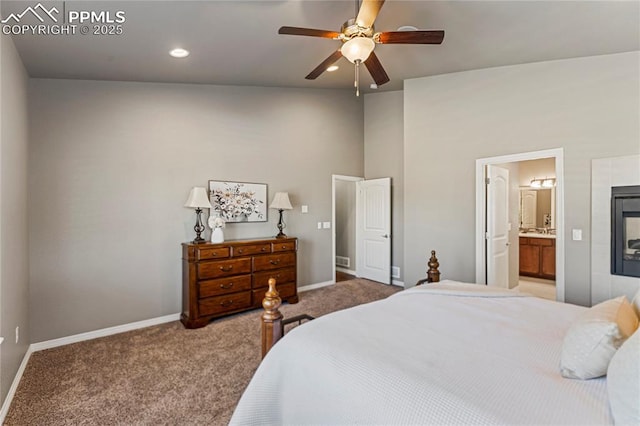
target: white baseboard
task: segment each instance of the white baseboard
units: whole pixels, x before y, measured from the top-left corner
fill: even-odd
[[[356,271],[341,267],[336,266],[336,271],[344,273],[351,275],[356,276]]]
[[[397,279],[392,279],[392,285],[400,286],[401,287],[405,287],[405,283],[403,281],[395,280]]]
[[[335,284],[335,280],[329,280],[331,281],[327,281],[308,285],[300,287],[297,289],[299,293],[307,291],[324,287]]]
[[[180,313],[177,313],[164,316],[121,325],[92,331],[65,337],[31,344],[30,347],[33,352],[42,350],[93,339],[107,336],[138,329],[169,322],[175,321],[180,319]]]
[[[0,410],[0,424],[4,424],[4,421],[17,389],[30,357],[33,352],[32,345],[30,345],[27,350],[19,367],[9,390],[7,394]]]

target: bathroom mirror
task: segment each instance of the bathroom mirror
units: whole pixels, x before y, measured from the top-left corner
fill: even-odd
[[[555,195],[555,188],[536,189],[528,187],[522,187],[520,190],[520,228],[555,228],[555,203],[553,199]]]

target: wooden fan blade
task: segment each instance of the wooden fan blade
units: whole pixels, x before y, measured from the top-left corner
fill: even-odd
[[[340,50],[338,50],[333,53],[319,65],[310,73],[305,77],[306,79],[313,80],[322,74],[327,68],[338,60],[343,56]]]
[[[292,35],[309,36],[316,37],[329,38],[333,39],[338,38],[340,33],[336,32],[323,30],[304,28],[284,26],[279,29],[278,33],[281,34]]]
[[[387,32],[377,33],[376,41],[383,44],[441,44],[444,38],[444,31],[440,30],[427,30],[423,31],[405,31]]]
[[[380,86],[390,81],[390,80],[382,65],[377,56],[374,52],[372,52],[364,63],[376,84]]]
[[[359,26],[363,27],[368,28],[372,27],[375,21],[380,10],[384,3],[384,0],[363,0],[360,9],[356,18],[356,22]]]

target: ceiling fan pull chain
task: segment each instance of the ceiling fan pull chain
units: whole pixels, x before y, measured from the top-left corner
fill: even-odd
[[[356,96],[360,97],[359,96],[359,66],[361,62],[359,60],[355,62],[355,79],[354,83],[356,90]]]

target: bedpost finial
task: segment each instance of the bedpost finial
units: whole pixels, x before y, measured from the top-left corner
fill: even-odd
[[[268,283],[269,287],[262,302],[262,305],[265,310],[263,317],[267,315],[271,318],[277,313],[279,314],[278,309],[281,305],[282,301],[276,288],[276,280],[273,278],[269,278]]]
[[[265,310],[261,317],[262,352],[262,358],[282,336],[282,323],[283,316],[278,309],[281,305],[282,301],[276,288],[276,281],[273,277],[268,280],[269,288],[262,302],[262,305]]]
[[[431,256],[428,262],[428,267],[427,276],[429,282],[440,282],[440,273],[438,269],[439,265],[438,259],[437,259],[435,250],[431,250]]]

